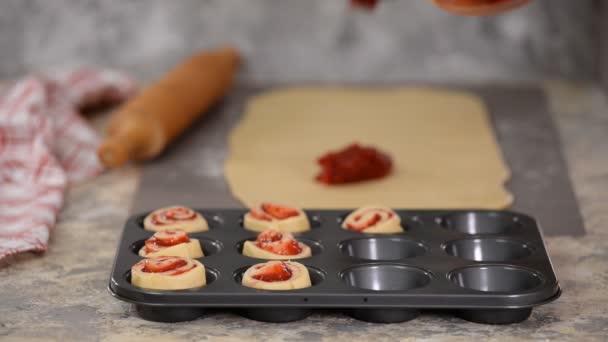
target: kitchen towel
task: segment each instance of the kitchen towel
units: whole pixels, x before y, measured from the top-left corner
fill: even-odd
[[[96,154],[98,136],[78,112],[83,109],[116,103],[124,100],[135,92],[135,83],[127,76],[117,71],[87,68],[74,69],[33,75],[20,80],[0,98],[0,261],[11,255],[23,252],[46,252],[49,236],[63,203],[64,192],[68,183],[82,181],[103,171]]]

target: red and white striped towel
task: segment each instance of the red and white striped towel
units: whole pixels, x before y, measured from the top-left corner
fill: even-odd
[[[129,77],[115,71],[81,68],[73,70],[37,75],[25,78],[17,83],[0,98],[0,260],[17,253],[29,251],[41,253],[46,251],[50,232],[55,223],[59,211],[63,203],[64,191],[68,182],[84,180],[97,174],[102,170],[96,155],[98,136],[79,115],[78,110],[99,105],[115,103],[123,100],[135,92],[135,84]]]

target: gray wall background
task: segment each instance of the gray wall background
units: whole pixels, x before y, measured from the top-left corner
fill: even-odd
[[[245,81],[388,81],[411,80],[532,80],[544,78],[560,78],[586,80],[599,78],[599,15],[593,0],[536,0],[527,8],[505,15],[489,18],[468,18],[449,15],[438,10],[426,0],[387,0],[372,14],[349,10],[347,0],[25,0],[0,0],[0,78],[16,77],[30,70],[75,64],[92,64],[107,65],[124,69],[144,78],[156,76],[181,58],[198,49],[225,43],[235,43],[247,58],[241,77]]]
[[[599,60],[600,76],[604,90],[608,92],[608,3],[603,3],[601,8],[600,23],[600,47]]]

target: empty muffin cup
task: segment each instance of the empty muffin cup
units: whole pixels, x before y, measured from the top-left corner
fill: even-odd
[[[535,289],[542,284],[543,278],[536,272],[523,268],[519,267],[496,265],[490,265],[488,266],[475,266],[462,268],[451,272],[448,277],[455,285],[468,289],[486,292],[515,293],[519,293]]]
[[[422,269],[410,266],[395,264],[377,264],[373,265],[365,265],[349,268],[341,273],[341,278],[349,285],[356,288],[379,291],[405,291],[425,286],[430,283],[431,279],[430,273]]]
[[[452,256],[468,260],[494,262],[509,261],[524,258],[532,254],[532,249],[525,243],[513,240],[505,239],[481,238],[475,239],[464,239],[447,242],[444,246],[446,253]]]
[[[439,220],[440,223],[445,229],[466,234],[502,234],[507,232],[513,228],[518,226],[519,224],[515,216],[504,212],[485,212],[476,212],[456,213],[445,216]]]
[[[361,238],[346,240],[339,243],[338,248],[344,254],[355,258],[369,260],[378,260],[387,261],[405,259],[420,256],[426,254],[427,250],[424,244],[417,241],[396,237],[374,237],[372,238]]]

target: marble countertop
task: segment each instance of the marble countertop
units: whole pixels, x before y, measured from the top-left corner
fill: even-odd
[[[522,323],[505,326],[493,326],[470,323],[448,315],[423,315],[410,322],[384,325],[361,322],[340,314],[316,314],[302,321],[284,324],[260,323],[227,313],[214,314],[195,321],[171,324],[150,322],[137,318],[131,305],[112,298],[106,289],[115,251],[124,219],[128,216],[130,203],[138,182],[139,170],[134,166],[106,173],[92,181],[70,187],[57,227],[53,231],[49,250],[44,256],[24,255],[13,258],[0,271],[0,340],[60,340],[147,341],[160,338],[164,341],[212,340],[217,341],[240,340],[375,340],[379,341],[418,340],[467,341],[476,339],[489,340],[604,340],[608,339],[608,216],[608,106],[605,96],[594,86],[547,82],[545,85],[562,139],[565,154],[588,234],[581,238],[557,237],[547,239],[547,245],[563,289],[563,296],[557,301],[534,310],[530,319]],[[104,118],[96,118],[98,127]]]

